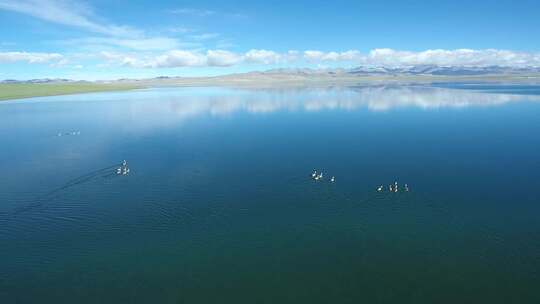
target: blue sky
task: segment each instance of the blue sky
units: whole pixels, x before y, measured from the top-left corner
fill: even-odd
[[[104,79],[153,77],[161,75],[176,76],[202,76],[278,68],[312,67],[310,68],[369,66],[406,66],[426,64],[477,66],[481,65],[540,66],[540,1],[274,1],[83,1],[61,0],[0,0],[0,79],[24,79],[50,77],[61,77],[77,79]]]

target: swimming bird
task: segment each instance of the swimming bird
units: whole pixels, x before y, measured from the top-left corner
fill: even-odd
[[[317,176],[317,172],[318,171],[314,170],[311,176],[313,177],[311,178],[315,178]]]
[[[406,192],[410,191],[409,190],[408,184],[405,184],[404,187]]]
[[[117,173],[118,175],[122,174],[122,168],[117,168]]]
[[[122,164],[124,167],[127,166],[127,161],[125,160],[123,160]]]
[[[333,182],[335,182],[335,178],[336,177],[332,176],[330,181]]]
[[[382,192],[383,190],[383,185],[380,185],[377,189],[378,192]]]

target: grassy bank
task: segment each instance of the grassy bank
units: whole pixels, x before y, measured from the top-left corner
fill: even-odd
[[[97,92],[114,91],[127,90],[139,88],[138,86],[127,84],[105,84],[80,82],[82,83],[58,83],[36,84],[0,84],[0,100],[16,99],[34,97],[73,94],[82,93]]]

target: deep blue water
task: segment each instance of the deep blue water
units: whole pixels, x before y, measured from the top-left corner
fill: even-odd
[[[0,103],[0,303],[540,303],[540,86],[473,86],[450,84],[442,86],[378,86],[372,87],[280,89],[169,88],[38,98]],[[395,183],[410,185],[410,192],[376,192],[377,186]],[[123,159],[128,160],[130,175],[115,175]],[[323,181],[314,181],[309,176],[314,169],[325,172]]]

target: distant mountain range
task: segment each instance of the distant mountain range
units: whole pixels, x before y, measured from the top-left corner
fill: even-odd
[[[371,67],[363,66],[349,69],[341,68],[314,69],[310,68],[287,68],[275,69],[259,72],[251,72],[240,74],[234,74],[215,77],[200,77],[200,79],[211,78],[232,78],[240,76],[243,78],[262,76],[297,76],[305,78],[321,76],[328,77],[333,77],[378,76],[406,76],[410,75],[441,76],[471,76],[494,75],[505,76],[517,75],[540,74],[540,67],[530,67],[524,68],[496,66],[486,66],[482,67],[478,66],[449,66],[427,65],[418,65],[407,67]],[[20,80],[7,79],[0,82],[1,83],[61,83],[78,82],[78,81],[67,79],[55,79],[46,78],[42,79]],[[185,77],[176,77],[160,76],[152,79],[159,81],[164,81],[178,79],[182,79]],[[115,82],[134,82],[141,81],[141,79],[119,79]]]
[[[420,65],[417,66],[398,68],[372,68],[360,67],[349,70],[349,73],[358,75],[383,74],[392,74],[401,75],[405,74],[412,75],[431,75],[454,76],[490,75],[507,74],[516,74],[539,73],[540,67],[523,68],[492,66],[479,67],[453,66]]]
[[[510,75],[540,73],[540,67],[519,68],[513,67],[491,66],[480,67],[476,66],[469,67],[465,66],[448,66],[426,65],[418,65],[416,66],[388,68],[390,67],[368,67],[364,66],[348,69],[311,69],[307,68],[299,69],[274,69],[262,73],[269,74],[287,74],[318,75],[327,74],[334,75],[356,75],[360,76],[379,75],[429,75],[434,76],[438,75],[445,76],[462,76],[485,75]]]
[[[58,78],[52,79],[48,78],[44,78],[42,79],[20,80],[8,79],[1,81],[0,82],[1,83],[49,83],[76,82],[80,82],[78,81],[67,79],[62,79]]]

